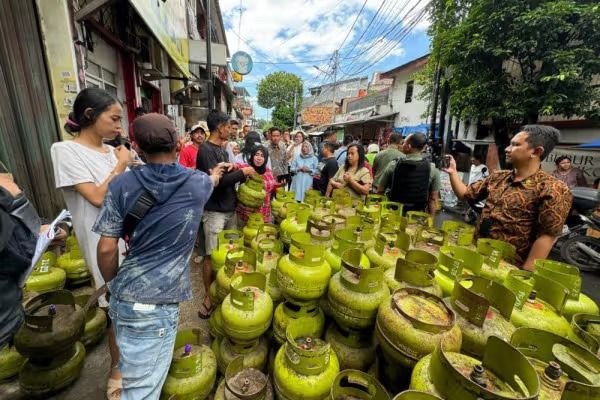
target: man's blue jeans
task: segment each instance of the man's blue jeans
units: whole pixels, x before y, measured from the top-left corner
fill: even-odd
[[[123,377],[123,388],[121,400],[159,399],[162,387],[167,376],[173,353],[179,317],[179,304],[171,304],[150,305],[120,301],[113,297],[110,301],[109,315],[113,323],[120,355],[119,368]]]

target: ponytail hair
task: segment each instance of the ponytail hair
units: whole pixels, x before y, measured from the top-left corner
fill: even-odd
[[[65,122],[64,129],[70,134],[75,135],[83,129],[94,124],[100,115],[108,109],[112,105],[118,103],[118,100],[105,90],[98,88],[85,88],[78,93],[73,105],[73,109]]]

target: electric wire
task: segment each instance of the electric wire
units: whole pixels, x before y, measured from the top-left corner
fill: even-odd
[[[339,45],[337,49],[342,48],[349,36],[352,32],[364,9],[368,1],[369,0],[365,0],[362,6],[353,22],[344,39],[340,45]],[[386,0],[383,0],[384,4]]]
[[[364,64],[344,75],[342,78],[346,76],[355,76],[360,74],[372,67],[376,65],[384,59],[397,45],[400,42],[412,31],[417,24],[423,20],[427,13],[427,8],[424,8],[410,20],[406,26],[395,36],[393,41],[388,42],[386,46],[381,49],[379,49],[377,53],[372,55],[371,61]]]

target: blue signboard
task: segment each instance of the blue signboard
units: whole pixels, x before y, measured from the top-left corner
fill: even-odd
[[[252,70],[253,66],[253,62],[251,57],[248,53],[241,51],[237,51],[239,52],[234,53],[231,59],[232,68],[236,72],[241,75],[245,75],[249,74]]]

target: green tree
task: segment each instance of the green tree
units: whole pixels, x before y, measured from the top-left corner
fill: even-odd
[[[258,103],[260,106],[268,109],[273,108],[271,119],[272,125],[280,127],[289,127],[293,125],[294,109],[294,92],[296,95],[296,111],[301,108],[303,85],[302,79],[297,75],[287,72],[279,71],[268,75],[261,80],[258,85]]]
[[[578,115],[597,120],[600,116],[600,88],[593,78],[600,73],[600,4],[595,0],[473,0],[434,0],[432,4],[432,55],[429,62],[445,71],[442,84],[447,83],[450,91],[450,111],[454,116],[467,119],[492,120],[497,143],[504,146],[508,140],[508,131],[517,124],[537,122],[539,115]]]

